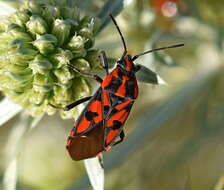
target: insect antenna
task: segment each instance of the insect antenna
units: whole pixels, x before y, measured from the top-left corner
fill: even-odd
[[[118,25],[115,19],[112,15],[111,13],[110,16],[119,33],[124,47],[124,51],[122,57],[123,58],[127,53],[127,49],[124,38]]]
[[[147,51],[136,55],[132,57],[132,61],[136,60],[137,58],[143,55],[153,52],[161,50],[173,48],[180,47],[184,46],[184,44],[177,44],[169,46],[158,48],[157,48],[150,50]]]

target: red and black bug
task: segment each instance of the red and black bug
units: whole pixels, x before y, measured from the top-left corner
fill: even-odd
[[[68,110],[84,102],[89,101],[79,117],[75,123],[74,127],[70,132],[68,136],[66,147],[72,159],[77,160],[85,159],[97,156],[100,153],[104,151],[108,151],[111,147],[123,141],[125,135],[124,134],[123,127],[129,115],[131,109],[138,95],[138,87],[135,73],[142,68],[140,65],[134,64],[134,60],[143,55],[154,51],[177,47],[183,46],[183,44],[179,44],[171,46],[154,49],[134,56],[128,55],[126,45],[122,34],[115,20],[112,15],[110,15],[112,20],[116,27],[120,35],[124,48],[124,52],[121,58],[117,62],[116,67],[109,74],[107,58],[104,51],[99,54],[100,62],[106,73],[106,77],[102,79],[98,76],[80,71],[79,69],[72,65],[67,65],[76,72],[94,79],[101,84],[100,86],[93,96],[81,99],[65,107],[64,110]],[[116,140],[119,136],[120,140]]]

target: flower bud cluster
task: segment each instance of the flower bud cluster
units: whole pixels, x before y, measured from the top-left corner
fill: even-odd
[[[1,21],[0,26],[0,88],[6,96],[10,97],[14,102],[22,106],[33,116],[43,113],[51,115],[58,110],[49,104],[59,107],[63,107],[79,99],[89,95],[91,91],[91,87],[85,77],[75,72],[68,67],[69,63],[84,71],[89,71],[98,65],[99,61],[98,56],[98,51],[93,49],[94,41],[94,20],[85,16],[81,18],[80,11],[75,7],[71,7],[60,1],[55,0],[43,1],[30,0],[25,2],[20,9],[8,18]],[[60,113],[63,118],[72,118],[77,111],[77,108],[67,112],[60,110]]]

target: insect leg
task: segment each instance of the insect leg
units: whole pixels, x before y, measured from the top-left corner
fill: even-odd
[[[85,102],[91,99],[93,97],[91,96],[87,97],[86,97],[78,100],[73,103],[68,105],[63,108],[64,111],[68,111],[73,108],[79,105],[80,104]]]
[[[109,74],[108,65],[108,63],[105,51],[101,51],[99,56],[100,60],[100,62],[101,66],[105,69],[107,76]]]
[[[68,66],[69,67],[76,72],[80,73],[80,74],[91,78],[95,80],[100,83],[102,83],[103,79],[102,79],[97,75],[89,73],[84,72],[77,68],[73,65],[69,64],[67,64]]]
[[[64,107],[58,107],[54,105],[49,103],[49,105],[50,105],[55,108],[58,109],[63,109],[64,111],[68,111],[73,108],[79,105],[80,104],[85,102],[92,98],[92,96],[88,96],[90,97],[86,97],[76,101],[75,102],[68,105]]]
[[[119,140],[112,145],[114,146],[122,142],[125,136],[123,129],[120,134],[120,140]]]

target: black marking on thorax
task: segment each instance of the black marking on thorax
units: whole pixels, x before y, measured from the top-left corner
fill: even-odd
[[[113,122],[113,126],[109,128],[111,129],[114,130],[120,129],[121,125],[122,127],[122,122],[118,121],[119,120],[114,120]]]

